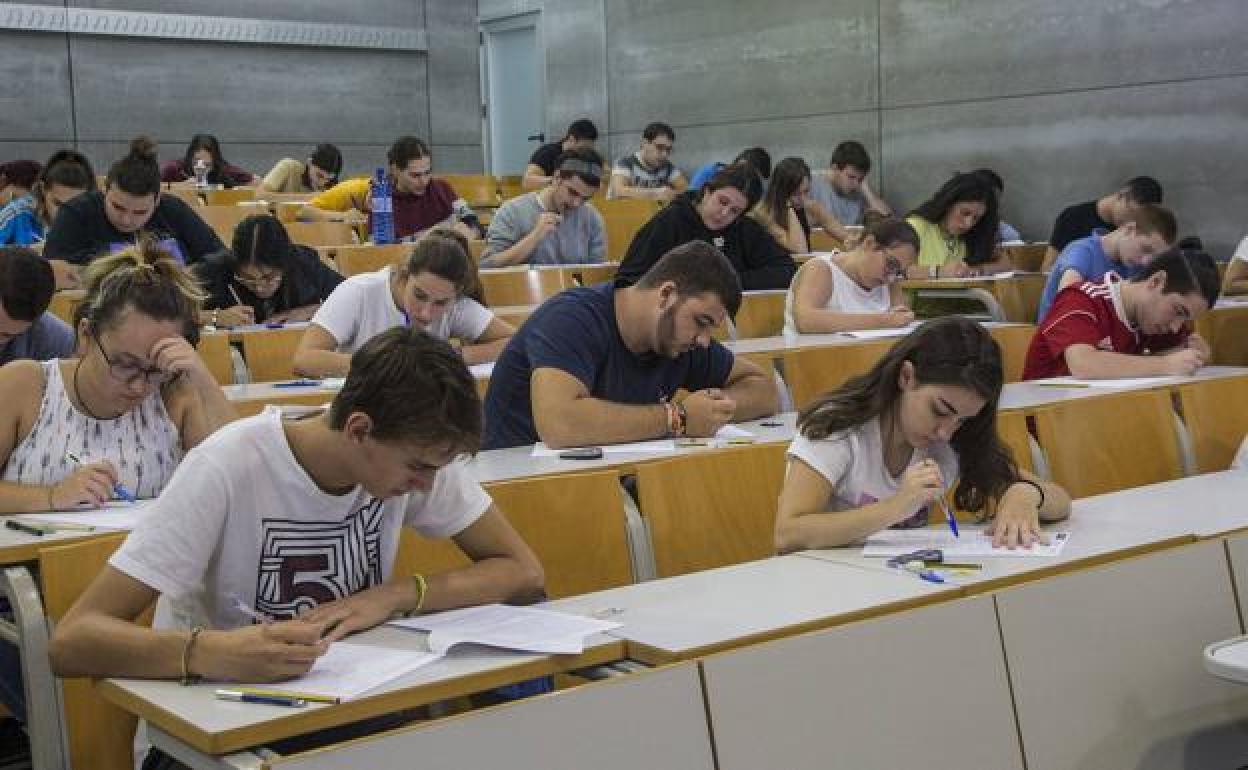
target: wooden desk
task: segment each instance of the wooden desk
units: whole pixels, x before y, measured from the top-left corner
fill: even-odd
[[[956,595],[956,587],[925,582],[908,573],[866,570],[848,565],[790,555],[636,584],[553,602],[552,609],[588,615],[610,607],[616,611],[612,618],[625,625],[610,634],[628,641],[629,657],[653,665],[687,659],[818,628],[824,628],[921,605]]]
[[[110,679],[97,684],[103,696],[186,746],[207,755],[221,755],[312,732],[544,676],[621,659],[624,645],[603,635],[591,640],[581,655],[556,656],[527,654],[482,647],[455,649],[447,657],[393,681],[357,699],[336,705],[310,703],[301,709],[217,701],[214,694],[220,683],[203,683],[185,688],[177,681]],[[384,648],[425,651],[424,634],[387,627],[378,627],[350,638],[353,643],[373,644]]]
[[[1248,304],[1248,299],[1224,299],[1219,301],[1215,308],[1197,320],[1195,329],[1208,341],[1213,352],[1213,363],[1242,366],[1248,365]]]
[[[305,406],[312,407],[324,405],[332,401],[340,388],[319,383],[314,385],[283,387],[271,382],[222,386],[226,396],[241,418],[258,414],[268,405],[287,406]]]
[[[1036,380],[1006,384],[999,403],[999,409],[1031,411],[1037,408],[1075,399],[1105,397],[1120,393],[1144,389],[1174,389],[1181,385],[1219,379],[1248,376],[1248,367],[1207,366],[1188,377],[1165,378],[1146,385],[1131,385],[1123,387],[1060,387],[1041,384],[1046,380]]]

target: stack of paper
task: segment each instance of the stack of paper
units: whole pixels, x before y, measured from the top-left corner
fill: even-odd
[[[424,653],[341,642],[334,642],[305,675],[276,684],[270,683],[243,684],[238,686],[287,691],[349,700],[443,657],[441,653]]]
[[[456,644],[469,643],[528,652],[554,654],[578,654],[583,651],[585,639],[595,634],[621,627],[618,623],[531,607],[520,607],[494,604],[390,621],[390,626],[430,632],[427,643],[432,652],[443,655]]]
[[[59,511],[17,515],[13,519],[34,525],[64,525],[68,528],[90,527],[99,530],[127,531],[133,529],[138,522],[151,508],[153,501],[145,500],[136,503],[112,502],[99,509],[84,509],[73,511]]]
[[[913,529],[886,529],[867,537],[862,553],[863,557],[878,557],[889,558],[923,549],[940,549],[947,561],[956,561],[967,558],[1000,557],[1052,557],[1060,554],[1069,538],[1069,532],[1057,532],[1049,533],[1050,544],[1036,544],[1029,548],[994,548],[991,535],[986,535],[982,529],[961,529],[961,537],[956,537],[949,530],[940,528],[917,528]]]

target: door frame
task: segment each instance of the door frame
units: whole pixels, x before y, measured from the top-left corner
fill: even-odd
[[[482,134],[483,138],[484,166],[487,174],[497,175],[494,163],[493,136],[490,125],[491,106],[490,101],[490,77],[488,47],[488,36],[497,33],[528,28],[534,28],[536,56],[539,63],[539,84],[541,96],[539,133],[544,133],[547,89],[545,64],[546,55],[542,25],[542,14],[540,8],[516,13],[479,18],[479,49]]]

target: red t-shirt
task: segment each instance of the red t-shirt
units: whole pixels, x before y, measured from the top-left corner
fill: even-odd
[[[398,238],[407,238],[446,221],[453,213],[453,204],[457,196],[451,185],[442,179],[431,179],[424,193],[420,195],[396,192],[392,192],[392,199],[395,235]]]
[[[1183,344],[1189,332],[1157,336],[1144,335],[1127,321],[1122,305],[1120,290],[1121,279],[1115,273],[1108,273],[1102,282],[1085,282],[1067,287],[1058,293],[1048,313],[1039,325],[1027,352],[1023,375],[1024,380],[1063,376],[1070,374],[1064,355],[1067,348],[1077,344],[1087,344],[1104,351],[1137,355],[1166,350]]]

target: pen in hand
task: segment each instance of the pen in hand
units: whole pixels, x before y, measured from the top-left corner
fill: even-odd
[[[113,484],[113,492],[119,499],[132,504],[137,502],[135,495],[124,485],[119,482]],[[67,451],[64,457],[78,467],[81,467],[86,464],[76,455],[72,452]]]

